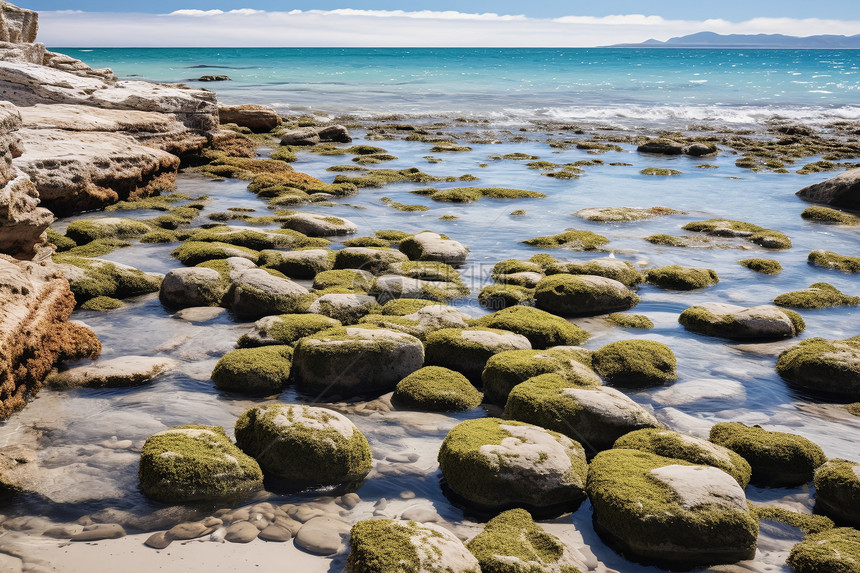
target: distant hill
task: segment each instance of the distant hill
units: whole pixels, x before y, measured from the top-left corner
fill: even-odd
[[[801,49],[860,49],[860,34],[852,36],[836,35],[819,35],[804,37],[789,36],[780,34],[736,34],[724,35],[711,32],[700,32],[693,34],[672,38],[664,42],[652,39],[636,44],[617,44],[610,47],[665,48],[778,48]]]

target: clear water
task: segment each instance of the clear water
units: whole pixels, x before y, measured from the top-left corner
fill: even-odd
[[[471,144],[472,152],[439,154],[442,163],[427,163],[431,144],[402,141],[366,141],[358,130],[356,142],[382,146],[400,159],[382,165],[391,168],[417,167],[434,175],[476,174],[476,185],[533,189],[549,195],[543,199],[492,200],[463,205],[437,203],[409,192],[425,185],[401,184],[365,190],[333,207],[301,207],[353,220],[361,237],[379,229],[434,230],[470,246],[471,254],[461,273],[472,294],[456,304],[472,315],[484,314],[476,299],[494,263],[507,258],[527,258],[541,251],[520,241],[573,228],[591,230],[611,239],[607,248],[615,257],[646,267],[680,264],[715,269],[722,280],[717,286],[694,292],[663,291],[647,284],[638,289],[643,301],[632,311],[650,316],[657,326],[649,331],[616,329],[598,317],[574,321],[594,334],[584,346],[593,349],[620,339],[644,338],[667,343],[677,355],[679,380],[668,387],[629,394],[672,428],[702,436],[714,422],[735,420],[801,434],[820,444],[828,456],[857,459],[860,421],[840,408],[791,390],[775,373],[776,356],[786,343],[747,345],[689,334],[677,322],[677,314],[692,304],[714,301],[750,306],[769,303],[776,295],[825,280],[848,294],[860,295],[858,277],[807,266],[806,257],[811,249],[825,248],[849,255],[860,255],[860,227],[838,227],[805,222],[799,215],[807,205],[793,195],[800,188],[833,175],[754,173],[734,167],[735,157],[727,152],[707,161],[719,169],[697,169],[700,159],[638,155],[632,146],[595,157],[580,150],[557,150],[544,143]],[[94,329],[104,344],[104,359],[133,354],[168,356],[181,362],[179,369],[149,385],[132,389],[42,391],[32,403],[0,426],[0,444],[23,443],[38,447],[41,464],[50,469],[51,482],[42,496],[22,496],[3,511],[10,515],[41,515],[59,523],[87,515],[144,517],[166,509],[142,496],[137,487],[138,451],[147,436],[172,425],[196,423],[222,425],[230,431],[238,415],[259,401],[216,390],[208,378],[216,362],[250,326],[225,313],[205,323],[192,323],[173,315],[152,294],[110,313],[78,311],[74,316]],[[703,105],[730,111],[751,100],[728,90],[718,102],[716,84],[769,76],[754,65],[745,72],[710,71],[708,86],[684,89],[697,66],[705,69],[710,58],[728,62],[763,55],[704,51],[623,52],[658,76],[675,78],[663,100],[650,91],[621,85],[630,61],[601,66],[612,50],[522,51],[516,65],[502,68],[485,87],[487,109],[476,99],[489,70],[476,65],[475,77],[454,81],[469,66],[454,59],[444,67],[430,52],[416,56],[442,77],[421,82],[412,77],[420,65],[397,67],[407,51],[374,52],[366,61],[350,50],[338,67],[305,61],[300,50],[261,51],[179,50],[170,66],[165,66],[166,51],[98,50],[77,54],[96,66],[112,64],[122,76],[137,71],[160,81],[219,71],[187,68],[200,62],[236,67],[227,71],[237,82],[218,95],[227,101],[259,101],[320,110],[381,113],[397,98],[428,115],[449,105],[468,105],[472,113],[493,113],[494,102],[542,100],[548,106],[550,64],[575,69],[584,58],[595,61],[593,72],[577,77],[580,93],[589,94],[594,111],[603,84],[608,104],[624,110],[644,106],[667,111],[693,93]],[[442,495],[435,457],[443,436],[460,420],[499,412],[481,408],[455,416],[402,412],[374,413],[346,403],[331,405],[346,413],[369,438],[376,468],[358,491],[367,510],[380,498],[395,499],[405,490],[417,494],[410,504],[427,503],[452,523],[467,524],[472,520]],[[771,252],[741,241],[722,241],[731,248],[689,249],[654,246],[642,239],[656,233],[680,234],[685,223],[715,217],[739,219],[784,232],[794,241],[792,250]],[[751,89],[751,94],[789,90],[794,105],[821,115],[846,112],[857,86],[849,53],[786,52],[768,66],[799,71],[804,79],[839,60],[839,85],[822,105],[786,78]],[[251,207],[266,215],[266,205],[238,181],[214,182],[189,173],[179,177],[179,192],[214,197],[204,214],[232,207]],[[860,307],[803,311],[807,337],[843,338],[860,334]],[[622,224],[590,223],[571,214],[584,207],[650,207],[658,205],[684,210],[687,214]],[[521,162],[489,160],[489,156],[518,152],[559,163],[599,157],[607,165],[587,167],[582,178],[568,181],[544,177]],[[657,571],[627,562],[601,543],[590,527],[591,510],[587,502],[577,512],[556,521],[576,527],[603,565],[622,571]],[[180,264],[169,257],[172,245],[134,245],[103,257],[161,274]],[[754,501],[773,501],[809,510],[815,498],[808,487],[771,490],[749,487],[746,494]],[[349,159],[300,153],[294,168],[330,182],[335,176],[325,169]],[[785,571],[783,545],[773,549],[763,534],[761,551],[749,567],[756,571]],[[776,258],[786,269],[778,276],[764,276],[745,269],[736,261],[752,257]],[[381,203],[383,195],[401,203],[428,205],[427,212],[399,212]],[[679,169],[683,175],[663,178],[638,174],[644,166]],[[559,250],[551,253],[562,261],[579,261],[607,255]],[[407,465],[385,461],[390,455],[416,452],[418,460]],[[526,78],[540,75],[545,89],[526,90]],[[277,400],[291,402],[308,400],[289,388]],[[382,90],[379,96],[361,95],[361,86],[372,84]],[[500,51],[479,51],[481,62],[494,61]],[[314,497],[309,493],[274,498],[294,502]],[[342,69],[343,84],[326,83]],[[515,208],[527,211],[526,217],[509,216]],[[393,77],[389,85],[375,84],[384,75]],[[449,213],[460,217],[453,221],[438,220]],[[536,59],[544,64],[525,75]],[[577,100],[566,92],[561,102]]]

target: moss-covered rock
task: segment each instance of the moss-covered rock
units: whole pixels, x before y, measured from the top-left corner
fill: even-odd
[[[521,304],[527,303],[533,299],[534,289],[516,285],[502,284],[490,285],[482,289],[478,296],[478,300],[483,308],[493,311]]]
[[[306,388],[336,392],[346,391],[357,393],[383,392],[392,390],[398,381],[421,367],[424,361],[424,349],[420,340],[405,333],[363,326],[331,329],[303,338],[296,344],[293,362],[293,373],[298,383]]]
[[[404,332],[423,340],[431,333],[443,329],[453,328],[460,329],[469,327],[471,317],[451,306],[434,304],[419,309],[411,314],[402,316],[382,315],[367,315],[360,320],[361,324],[375,325],[379,327]]]
[[[470,541],[467,546],[479,561],[482,573],[526,573],[541,572],[578,573],[588,568],[574,557],[570,549],[555,536],[545,531],[533,521],[530,514],[525,509],[512,509],[498,515],[488,522],[483,531]]]
[[[159,294],[159,298],[164,305],[171,308],[183,308],[199,306],[219,306],[229,287],[229,280],[225,279],[217,270],[203,267],[176,268],[168,272],[161,284]]]
[[[491,356],[507,350],[530,349],[531,345],[526,337],[504,330],[485,328],[470,328],[466,329],[446,328],[431,333],[425,338],[426,364],[446,367],[461,373],[471,380],[478,381],[487,362]]]
[[[772,306],[760,306],[748,308],[724,303],[705,303],[700,305],[692,306],[681,313],[678,320],[686,329],[703,335],[736,339],[748,339],[787,338],[797,336],[806,328],[802,319],[796,312]]]
[[[262,473],[257,462],[231,443],[221,426],[188,425],[171,428],[148,437],[142,449],[139,470],[140,487],[149,498],[168,503],[185,503],[198,501],[227,500],[245,497],[262,488]]]
[[[118,309],[124,307],[125,303],[123,301],[110,297],[104,296],[100,296],[91,299],[83,303],[80,307],[81,310],[87,310],[103,312]]]
[[[348,183],[360,188],[378,188],[393,183],[403,182],[424,183],[428,183],[444,181],[449,182],[471,180],[468,176],[454,177],[438,177],[422,172],[416,168],[411,168],[402,170],[384,169],[377,169],[369,170],[356,177],[341,175],[336,176],[334,182],[336,184]]]
[[[286,386],[290,375],[292,348],[288,346],[266,346],[257,348],[238,349],[228,353],[219,360],[214,369],[211,376],[213,382],[216,387],[222,390],[259,394],[277,394]]]
[[[502,188],[456,187],[458,188],[440,189],[431,188],[425,189],[421,189],[411,192],[420,195],[427,196],[434,201],[454,203],[472,203],[484,197],[496,199],[541,198],[547,197],[543,193],[527,190]]]
[[[440,412],[469,410],[476,407],[481,403],[483,396],[462,374],[448,369],[436,366],[428,366],[420,369],[407,376],[397,384],[392,397],[392,403],[398,407],[427,411],[440,411]]]
[[[509,418],[537,425],[566,435],[581,442],[593,453],[609,448],[621,436],[629,432],[644,428],[661,428],[662,426],[653,415],[617,390],[606,387],[582,387],[574,384],[557,374],[542,374],[515,386],[509,394],[505,408],[505,414]]]
[[[332,328],[341,326],[340,322],[332,318],[315,314],[284,314],[261,318],[255,323],[252,331],[240,337],[237,343],[240,348],[251,348],[263,346],[284,345],[292,345],[302,338]]]
[[[808,536],[800,543],[793,547],[787,561],[795,573],[857,573],[860,569],[860,531],[854,528],[838,528]]]
[[[657,176],[671,176],[683,174],[678,170],[666,168],[646,167],[639,172],[644,175]]]
[[[837,224],[846,225],[860,225],[860,218],[856,215],[827,207],[816,206],[805,209],[801,214],[801,218],[816,222]]]
[[[595,529],[611,544],[639,560],[676,564],[685,567],[733,562],[753,558],[755,551],[759,525],[749,510],[743,490],[731,476],[714,467],[697,465],[637,450],[613,449],[599,453],[590,463],[587,487],[589,498],[593,506]]]
[[[848,273],[860,273],[860,257],[848,256],[840,255],[832,251],[820,250],[814,250],[809,253],[808,258],[809,264],[819,267],[831,270],[837,270]]]
[[[754,516],[760,521],[772,521],[798,528],[798,529],[807,534],[812,534],[830,530],[834,527],[833,521],[826,516],[807,513],[802,513],[777,506],[759,506],[750,507]]]
[[[313,278],[320,272],[331,270],[334,265],[334,252],[326,249],[303,249],[305,250],[288,251],[264,250],[260,252],[259,263],[262,267],[276,269],[288,277],[296,279],[306,279]]]
[[[712,466],[718,468],[732,476],[743,489],[748,484],[751,476],[751,469],[749,463],[742,457],[733,451],[704,439],[695,437],[664,429],[643,429],[634,431],[622,436],[614,443],[613,448],[638,450],[652,453],[666,458],[679,459],[695,464]]]
[[[623,284],[615,280],[604,277],[588,275],[555,274],[540,280],[535,290],[535,303],[538,308],[562,316],[586,316],[630,309],[640,302],[640,298]]]
[[[748,269],[764,274],[773,275],[779,274],[782,270],[782,266],[778,261],[771,259],[754,258],[752,259],[744,259],[737,262]]]
[[[133,219],[106,217],[107,218],[84,219],[71,222],[68,226],[66,232],[66,237],[78,245],[82,245],[100,239],[126,239],[139,237],[153,230],[149,225]]]
[[[256,230],[242,227],[219,226],[211,228],[198,230],[191,235],[190,240],[196,242],[211,242],[224,243],[250,249],[256,251],[268,249],[287,249],[320,248],[327,247],[331,243],[326,239],[309,237],[299,232],[289,229],[282,229]]]
[[[484,509],[496,510],[515,506],[540,509],[556,508],[573,509],[583,500],[587,468],[584,451],[579,443],[565,436],[533,425],[493,418],[484,418],[461,422],[449,432],[442,444],[438,457],[440,468],[451,491],[471,505]]]
[[[826,461],[826,457],[819,446],[807,439],[795,434],[768,431],[758,426],[749,426],[735,422],[714,424],[710,432],[710,441],[734,451],[745,459],[750,464],[752,471],[751,484],[775,487],[793,487],[812,481],[814,471]]]
[[[596,372],[602,376],[607,383],[618,386],[641,387],[660,385],[676,379],[676,359],[671,349],[667,345],[655,341],[635,339],[615,342],[605,345],[592,355],[592,364]]]
[[[590,221],[599,222],[624,222],[644,220],[656,217],[677,214],[683,214],[684,212],[665,207],[653,207],[648,209],[624,207],[608,207],[604,208],[588,208],[577,211],[574,215]]]
[[[631,263],[612,258],[601,258],[581,263],[575,263],[553,264],[547,267],[546,274],[556,274],[589,275],[606,277],[620,282],[626,286],[631,287],[645,282],[645,275],[637,270]]]
[[[814,482],[816,493],[816,509],[832,518],[838,523],[855,527],[860,527],[860,466],[857,462],[840,459],[831,459],[819,467],[814,473]]]
[[[712,219],[708,220],[689,223],[681,228],[689,231],[700,232],[719,237],[734,237],[743,238],[753,243],[768,249],[787,249],[792,247],[790,239],[782,233],[745,222],[723,219]]]
[[[585,251],[596,250],[609,242],[608,238],[590,231],[576,230],[569,230],[556,235],[538,237],[524,241],[523,242],[528,245],[543,248],[565,248],[575,250]]]
[[[298,313],[306,311],[311,303],[315,300],[316,296],[300,285],[287,279],[274,276],[263,269],[254,268],[238,272],[233,278],[233,283],[225,299],[225,303],[237,316],[249,318],[257,318],[270,315]]]
[[[357,230],[357,226],[352,222],[342,218],[313,213],[303,212],[298,212],[287,216],[282,219],[282,227],[285,229],[291,229],[310,237],[324,237],[340,235],[354,234]]]
[[[322,271],[314,277],[313,288],[320,291],[328,289],[343,289],[343,292],[348,292],[365,293],[370,290],[373,280],[373,275],[369,272],[365,270],[353,269],[341,269],[337,270]]]
[[[644,315],[625,313],[612,313],[607,316],[607,320],[619,327],[633,329],[653,329],[655,325],[651,319]]]
[[[469,294],[469,290],[456,276],[456,281],[445,281],[427,280],[392,274],[386,274],[375,278],[368,292],[377,297],[380,302],[385,302],[401,298],[423,298],[438,302],[447,302],[465,295]]]
[[[535,262],[513,259],[506,259],[495,264],[491,274],[494,279],[500,276],[525,272],[539,273],[543,274],[544,268]]]
[[[521,272],[502,275],[497,275],[493,277],[496,282],[502,285],[515,285],[531,289],[533,289],[545,275],[544,273],[530,272]]]
[[[774,300],[774,304],[791,308],[812,309],[823,308],[835,306],[855,306],[860,305],[860,297],[846,295],[828,283],[814,283],[809,288],[790,292],[777,296]]]
[[[559,317],[532,307],[517,306],[501,310],[473,321],[474,326],[500,329],[518,333],[528,338],[533,349],[544,349],[555,346],[574,346],[582,343],[590,337],[589,333],[573,324]]]
[[[342,241],[343,247],[373,247],[386,248],[391,246],[391,241],[390,241],[376,237],[355,237]]]
[[[397,250],[389,248],[357,247],[349,247],[336,251],[334,269],[357,269],[367,271],[373,274],[381,274],[389,270],[391,266],[409,260],[406,255]]]
[[[369,314],[381,312],[381,308],[373,296],[347,293],[328,293],[315,300],[308,308],[308,312],[321,315],[335,319],[344,325],[357,323],[363,317]]]
[[[126,265],[102,260],[77,257],[65,254],[57,254],[54,259],[69,282],[72,291],[79,305],[93,298],[104,296],[120,299],[159,291],[162,280],[162,276],[147,273]]]
[[[174,250],[171,255],[187,266],[194,266],[206,261],[218,259],[225,259],[233,257],[238,257],[247,259],[257,264],[259,257],[259,252],[246,248],[225,243],[213,242],[201,242],[188,240]]]
[[[435,301],[424,299],[401,298],[388,301],[382,306],[382,315],[393,316],[403,316],[412,314],[425,307],[437,304]]]
[[[545,350],[513,350],[502,352],[491,357],[487,362],[481,377],[486,399],[493,403],[504,405],[511,390],[519,384],[542,374],[555,374],[560,376],[572,386],[591,387],[602,385],[601,380],[591,368],[591,351],[573,347],[559,347]]]
[[[678,265],[667,266],[648,270],[646,274],[648,282],[661,288],[679,290],[691,290],[703,288],[714,285],[720,281],[716,272],[710,269],[693,267],[685,267]]]
[[[350,531],[350,549],[347,561],[347,570],[351,573],[391,573],[399,571],[461,573],[482,573],[478,561],[452,532],[434,523],[419,524],[414,521],[399,521],[387,519],[371,519],[357,522]]]
[[[314,486],[352,483],[363,479],[371,469],[372,461],[369,445],[365,437],[348,418],[339,413],[329,409],[299,405],[275,404],[250,408],[235,423],[236,443],[243,451],[257,460],[265,473],[297,486]]]
[[[850,399],[860,399],[860,335],[849,339],[832,341],[821,338],[813,338],[802,341],[795,346],[781,353],[776,366],[778,374],[783,378],[805,389],[834,395]]]
[[[454,265],[462,265],[466,260],[469,250],[465,245],[433,232],[423,231],[401,241],[398,249],[414,261],[436,261]]]
[[[68,250],[68,254],[83,257],[99,257],[110,253],[119,248],[127,247],[131,245],[129,242],[117,239],[97,239],[86,244],[74,247]]]

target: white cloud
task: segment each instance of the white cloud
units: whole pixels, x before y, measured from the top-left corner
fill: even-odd
[[[659,16],[640,14],[613,15],[602,17],[567,16],[553,19],[530,18],[522,15],[483,14],[449,11],[360,10],[356,9],[269,11],[240,9],[236,10],[178,10],[168,14],[93,13],[61,11],[40,13],[40,41],[52,46],[264,46],[304,47],[327,46],[347,47],[358,46],[435,46],[583,47],[642,41],[651,38],[661,40],[702,31],[723,33],[780,33],[789,35],[840,34],[860,34],[860,21],[814,19],[758,18],[740,22],[712,19],[700,21],[667,19]]]

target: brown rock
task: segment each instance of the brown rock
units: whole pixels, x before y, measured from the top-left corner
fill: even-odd
[[[268,106],[256,105],[241,105],[239,106],[222,106],[218,108],[219,119],[222,124],[230,123],[234,123],[241,127],[246,127],[256,133],[261,133],[270,131],[282,123],[282,120],[275,110]]]
[[[254,540],[260,532],[252,523],[245,521],[241,521],[232,524],[227,528],[225,538],[226,541],[234,543],[247,543]]]
[[[22,43],[32,43],[36,41],[38,26],[38,13],[30,10],[23,9],[6,2],[0,2],[0,41],[19,44]]]
[[[198,538],[211,532],[212,528],[207,526],[201,522],[187,522],[176,525],[166,532],[166,536],[169,538],[183,540]]]
[[[306,522],[295,537],[295,545],[309,552],[321,555],[332,555],[341,551],[344,547],[343,541],[350,528],[346,523],[329,517],[316,517]]]
[[[289,528],[276,524],[271,524],[260,532],[258,535],[259,538],[267,541],[280,542],[285,542],[290,540],[293,536]]]
[[[127,534],[119,524],[96,524],[94,525],[85,527],[82,532],[72,536],[69,540],[74,541],[97,541],[107,539],[115,539],[123,537]]]
[[[805,201],[852,209],[860,209],[860,167],[846,171],[835,177],[814,185],[808,186],[799,191],[795,194]]]
[[[167,536],[167,532],[158,532],[153,534],[145,540],[144,544],[155,549],[164,549],[172,543],[173,539]]]

